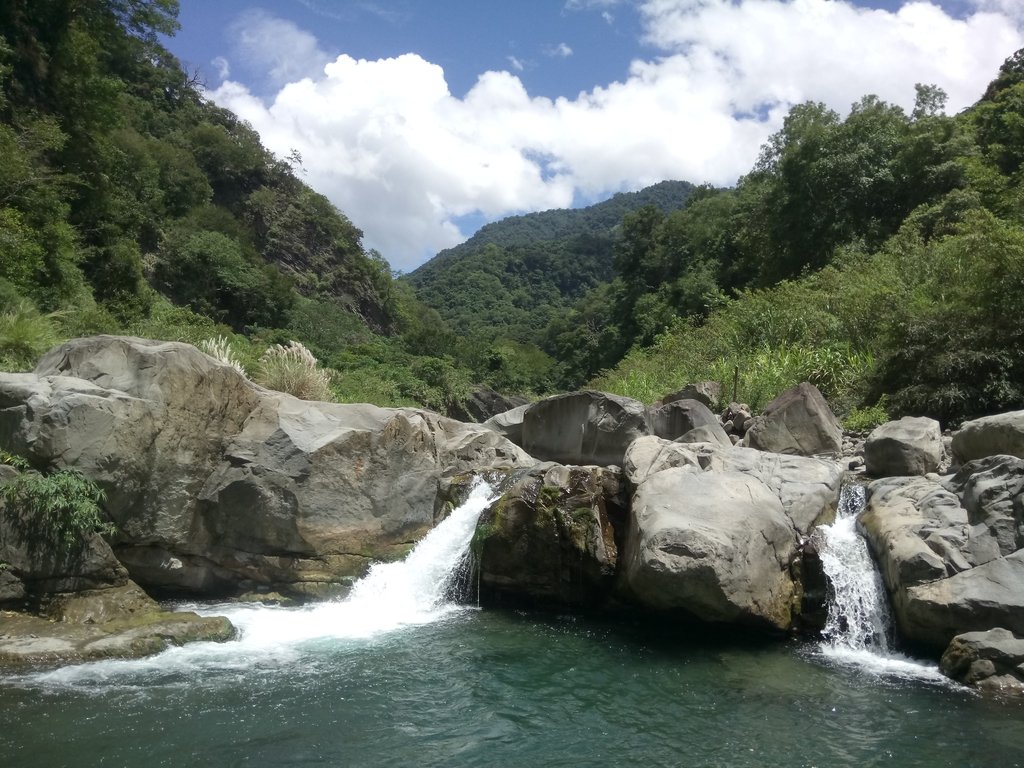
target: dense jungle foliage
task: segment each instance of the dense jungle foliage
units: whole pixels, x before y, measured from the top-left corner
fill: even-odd
[[[873,407],[890,415],[927,414],[952,425],[966,418],[1024,406],[1024,191],[1024,50],[1008,58],[978,104],[954,117],[942,114],[945,95],[935,86],[918,86],[916,106],[910,114],[870,96],[859,101],[844,120],[820,104],[797,105],[763,151],[755,168],[733,189],[694,195],[685,211],[665,217],[649,210],[628,217],[618,253],[619,285],[612,284],[620,323],[636,329],[640,342],[616,368],[598,377],[594,385],[648,399],[692,378],[717,378],[729,394],[738,375],[738,397],[758,406],[794,381],[812,380],[842,412]]]

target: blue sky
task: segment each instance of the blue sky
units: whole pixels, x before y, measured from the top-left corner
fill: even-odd
[[[250,121],[270,148],[283,157],[294,149],[302,154],[304,179],[325,194],[364,231],[366,246],[379,249],[395,268],[406,271],[469,235],[482,223],[516,213],[585,203],[668,178],[729,185],[752,164],[763,141],[777,129],[791,105],[813,98],[842,111],[867,92],[910,108],[916,82],[936,83],[948,92],[950,111],[972,104],[1005,58],[1024,45],[1024,1],[1018,0],[684,0],[198,0],[181,0],[181,31],[167,46],[203,76],[210,97]]]

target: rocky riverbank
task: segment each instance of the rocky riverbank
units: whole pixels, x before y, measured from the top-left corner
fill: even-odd
[[[220,598],[273,592],[297,600],[341,594],[374,560],[398,558],[442,517],[466,477],[476,473],[506,477],[505,493],[481,518],[473,541],[482,603],[516,601],[664,614],[678,620],[743,628],[771,635],[820,629],[824,578],[810,536],[816,526],[833,520],[844,476],[853,465],[874,476],[862,521],[890,591],[903,638],[937,656],[957,642],[948,670],[962,679],[1007,686],[1020,675],[1007,657],[1021,633],[1024,545],[1020,416],[967,425],[949,440],[930,419],[892,421],[856,443],[844,433],[820,393],[807,383],[784,393],[757,416],[735,403],[713,414],[711,396],[697,385],[649,405],[601,392],[574,392],[518,407],[481,424],[466,424],[422,410],[308,402],[261,388],[189,345],[116,337],[97,337],[70,341],[45,356],[32,374],[0,374],[0,447],[40,468],[75,468],[105,491],[104,509],[116,533],[86,538],[75,562],[32,548],[31,524],[7,508],[0,517],[0,609],[28,609],[46,617],[5,614],[0,620],[0,664],[71,660],[153,652],[169,642],[229,637],[229,625],[161,612],[146,594]],[[973,633],[998,630],[1011,633],[984,646]],[[956,472],[939,475],[951,461]]]

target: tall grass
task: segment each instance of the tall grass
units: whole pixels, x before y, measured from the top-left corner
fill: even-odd
[[[330,372],[321,369],[315,356],[300,342],[292,341],[287,345],[275,344],[268,348],[261,358],[256,377],[257,382],[265,387],[290,394],[301,399],[326,401],[332,398]]]

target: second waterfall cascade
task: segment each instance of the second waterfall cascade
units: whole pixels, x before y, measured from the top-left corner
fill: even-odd
[[[948,683],[936,666],[918,662],[895,651],[895,630],[884,583],[868,548],[867,542],[857,528],[857,516],[865,508],[867,488],[863,485],[848,483],[842,488],[835,521],[832,525],[819,526],[814,533],[823,570],[829,585],[827,618],[819,651],[830,659],[881,675],[893,675]]]

